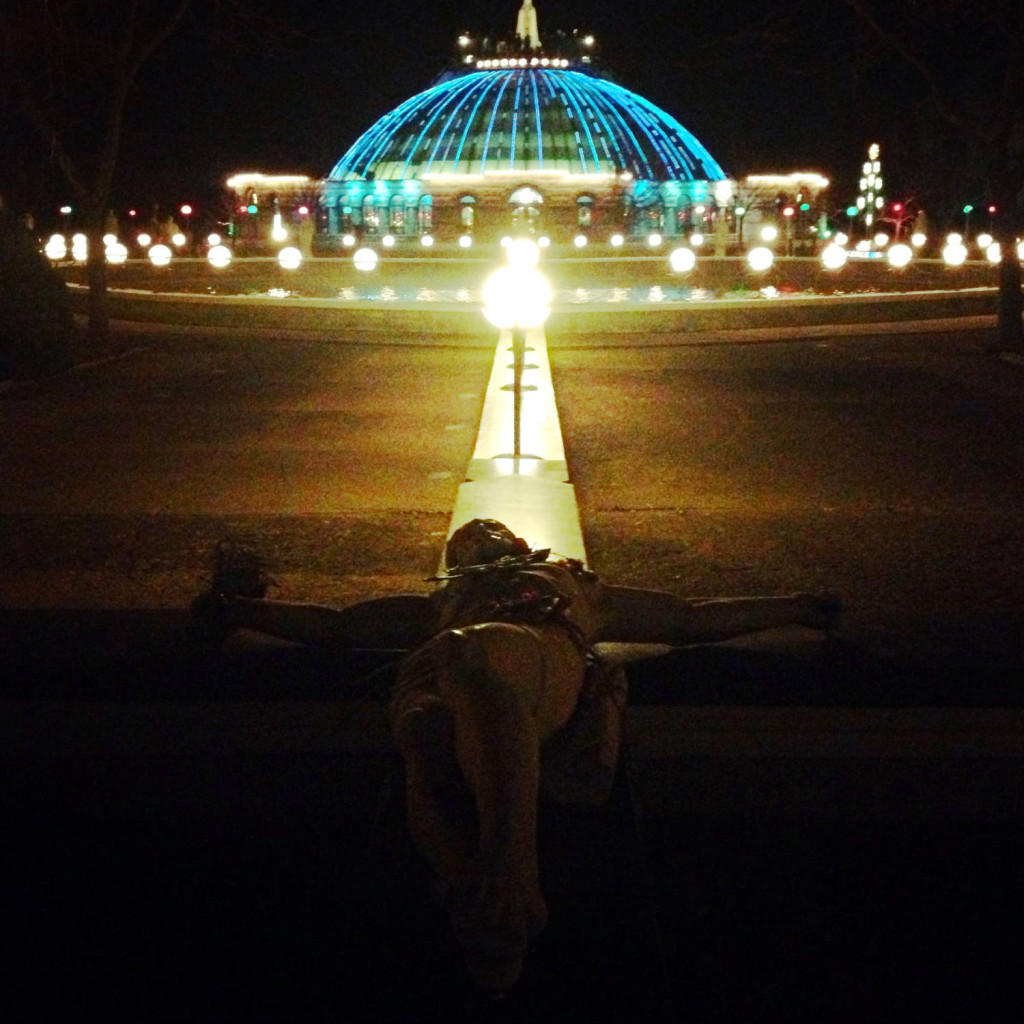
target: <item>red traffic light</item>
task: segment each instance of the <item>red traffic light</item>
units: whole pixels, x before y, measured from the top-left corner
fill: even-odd
[[[897,213],[903,211],[903,204],[898,202],[893,204],[893,211]]]

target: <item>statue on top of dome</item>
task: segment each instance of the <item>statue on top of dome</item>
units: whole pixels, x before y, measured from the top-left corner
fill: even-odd
[[[537,16],[536,10],[531,0],[524,0],[518,12],[515,32],[517,39],[524,47],[528,44],[530,48],[536,50],[541,48],[541,42],[539,36]]]

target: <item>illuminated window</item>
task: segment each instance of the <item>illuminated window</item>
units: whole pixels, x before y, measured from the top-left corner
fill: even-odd
[[[380,217],[373,195],[368,195],[363,199],[362,208],[363,228],[366,233],[371,234],[375,234],[379,231],[380,225]]]
[[[389,220],[390,230],[392,234],[399,234],[403,233],[405,224],[405,211],[404,200],[401,195],[396,195],[391,199],[389,214]]]
[[[543,203],[543,198],[537,190],[530,186],[522,186],[513,192],[509,198],[509,202],[514,205],[521,206],[535,205]]]
[[[578,226],[582,228],[589,227],[592,222],[592,210],[593,198],[588,195],[583,195],[578,197],[577,202],[577,220]]]
[[[433,228],[432,196],[423,196],[420,200],[418,208],[418,225],[420,233],[425,233],[430,232]]]

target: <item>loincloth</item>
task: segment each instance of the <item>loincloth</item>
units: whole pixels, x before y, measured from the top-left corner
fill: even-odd
[[[488,643],[496,639],[499,644],[511,629],[539,650],[540,678],[532,681],[547,704],[560,707],[556,729],[550,730],[541,748],[541,787],[544,795],[558,802],[593,805],[603,802],[610,790],[618,762],[626,698],[626,680],[620,667],[609,665],[590,650],[581,649],[575,636],[556,623],[532,624],[503,622],[478,624],[459,630],[445,630],[410,655],[400,667],[388,706],[393,731],[407,712],[442,699],[443,673],[458,670],[465,649],[456,650],[460,641]]]

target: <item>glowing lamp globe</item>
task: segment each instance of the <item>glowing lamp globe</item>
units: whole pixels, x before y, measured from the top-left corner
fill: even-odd
[[[911,237],[911,243],[913,247],[918,248],[922,247],[927,242],[927,236],[922,232],[915,232]]]
[[[1001,261],[1001,248],[999,242],[992,242],[986,249],[986,257],[989,263],[996,264]]]
[[[944,262],[949,266],[959,266],[963,264],[967,257],[967,250],[960,241],[949,241],[943,250],[942,255]]]
[[[1018,259],[1024,262],[1024,241],[1018,243],[1017,250]]]
[[[358,270],[368,272],[375,269],[378,262],[378,255],[373,249],[364,247],[357,250],[354,254],[353,259],[354,265]]]
[[[670,266],[673,271],[677,273],[686,273],[692,270],[696,262],[696,257],[692,249],[684,247],[680,247],[673,250],[670,255],[669,260]]]
[[[982,233],[977,236],[976,241],[980,249],[987,251],[993,241],[993,239],[991,235],[987,233]]]
[[[232,255],[231,250],[226,246],[219,244],[214,244],[208,251],[207,258],[211,266],[218,269],[222,269],[226,267],[231,263]]]
[[[169,265],[172,258],[172,251],[168,246],[161,244],[157,244],[150,248],[148,254],[150,261],[154,266],[161,267]]]
[[[776,240],[778,236],[778,229],[773,225],[767,225],[761,229],[760,236],[763,241],[770,242]]]
[[[217,233],[212,233],[208,236],[207,241],[210,246],[215,246],[220,245],[222,240],[220,235]]]
[[[72,256],[77,261],[85,261],[87,257],[88,249],[87,239],[85,235],[79,233],[72,236]]]
[[[833,243],[825,247],[821,253],[821,261],[826,270],[839,270],[846,264],[848,257],[846,250],[840,245]]]
[[[122,264],[127,260],[128,252],[126,247],[122,243],[115,241],[107,244],[105,251],[105,256],[108,263],[118,265]]]
[[[278,254],[278,261],[281,267],[287,270],[295,270],[301,265],[303,257],[301,252],[298,248],[292,247],[284,247]]]
[[[472,245],[472,237],[469,235],[461,235],[458,243],[461,248],[466,249],[470,248]]]
[[[152,242],[151,236],[147,233],[143,232],[138,235],[137,240],[140,247],[145,248],[149,247]]]
[[[342,236],[342,244],[346,247],[353,247],[356,243],[356,239],[353,234],[347,233]]]
[[[772,266],[774,259],[774,255],[770,248],[760,246],[750,250],[747,255],[747,261],[750,269],[756,272],[763,272],[768,270]]]
[[[574,241],[574,246],[577,248],[584,248],[587,244],[587,236],[580,234],[575,236]]]
[[[888,250],[887,259],[890,265],[895,268],[902,268],[908,265],[912,259],[913,253],[911,247],[903,243],[897,243]]]
[[[53,261],[58,261],[64,259],[67,254],[67,246],[64,237],[59,234],[53,234],[47,242],[44,250],[47,257]]]
[[[693,247],[698,248],[704,244],[704,236],[700,233],[694,233],[690,238],[690,243]]]
[[[482,291],[484,317],[493,325],[500,328],[528,328],[537,327],[544,323],[550,311],[551,289],[543,274],[532,266],[510,265],[494,272],[485,282]]]
[[[396,244],[396,240],[394,236],[390,234],[386,234],[388,235],[383,236],[381,240],[382,245],[387,248],[392,248]]]
[[[618,247],[622,246],[624,242],[624,237],[620,234],[616,233],[611,236],[609,240],[610,244],[614,247]]]
[[[539,248],[548,248],[550,245],[550,238],[545,235],[541,235],[537,240],[537,244]]]
[[[653,248],[660,246],[662,243],[662,236],[658,233],[653,233],[648,236],[648,245]]]
[[[434,243],[434,237],[428,234],[424,234],[420,239],[422,247],[428,248],[432,247]]]
[[[180,247],[184,245],[186,241],[186,236],[179,232],[173,235],[171,241],[176,247]]]
[[[881,249],[887,245],[889,241],[889,236],[883,232],[879,232],[874,237],[873,241],[875,246]]]

